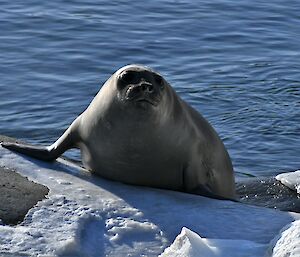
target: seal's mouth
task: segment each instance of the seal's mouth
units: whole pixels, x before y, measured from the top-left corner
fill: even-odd
[[[158,104],[158,101],[154,101],[153,99],[145,98],[140,98],[142,99],[138,99],[134,100],[135,102],[139,104],[139,103],[144,104],[149,104],[155,106],[159,105]]]

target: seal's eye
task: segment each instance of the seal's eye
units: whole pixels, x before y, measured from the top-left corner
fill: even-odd
[[[121,80],[126,83],[128,84],[135,83],[136,81],[136,74],[133,72],[125,72],[125,73],[121,75]]]
[[[164,86],[164,82],[162,77],[158,75],[155,75],[154,78],[155,78],[155,82],[162,88]]]

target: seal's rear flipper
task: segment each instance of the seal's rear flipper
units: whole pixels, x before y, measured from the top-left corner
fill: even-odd
[[[27,144],[20,143],[2,142],[1,141],[1,146],[10,150],[23,154],[42,160],[47,161],[53,161],[59,156],[55,156],[53,153],[53,151],[50,151],[47,147],[35,146]]]
[[[33,157],[42,160],[50,162],[56,159],[67,150],[71,148],[76,146],[76,143],[78,139],[77,127],[80,120],[80,115],[63,134],[55,143],[48,147],[39,146],[35,146],[28,144],[24,143],[6,142],[0,142],[3,147],[13,151]]]

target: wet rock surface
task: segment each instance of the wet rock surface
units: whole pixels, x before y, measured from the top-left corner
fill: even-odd
[[[26,214],[36,203],[44,198],[48,193],[48,188],[42,185],[35,183],[20,175],[13,170],[9,169],[5,167],[0,167],[0,218],[4,224],[16,224],[22,221]]]
[[[258,178],[249,178],[240,180],[236,185],[236,189],[239,201],[243,203],[265,207],[278,209],[284,211],[290,211],[300,213],[300,199],[298,194],[284,185],[273,177],[262,177]]]
[[[45,198],[49,191],[47,187],[33,182],[22,176],[15,171],[7,167],[0,167],[0,218],[3,224],[16,224],[22,221],[29,210],[39,201]],[[0,142],[5,141],[15,141],[14,139],[4,136],[0,136]]]

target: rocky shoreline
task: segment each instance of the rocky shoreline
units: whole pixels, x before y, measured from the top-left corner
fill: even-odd
[[[49,191],[47,187],[28,180],[27,178],[22,176],[15,171],[7,167],[0,167],[0,218],[3,224],[9,224],[13,225],[17,224],[22,221],[29,210],[39,201],[45,198]],[[7,141],[15,141],[15,139],[4,136],[0,136],[0,142]]]

